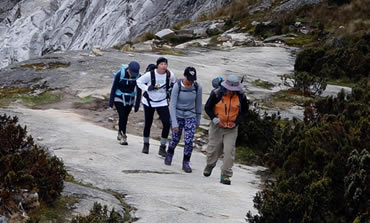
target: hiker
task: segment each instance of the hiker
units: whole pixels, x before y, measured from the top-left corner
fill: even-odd
[[[169,144],[166,157],[164,163],[167,165],[171,165],[175,148],[179,142],[181,137],[182,131],[184,128],[184,138],[185,144],[184,149],[182,169],[187,173],[191,173],[190,160],[193,148],[193,141],[195,130],[200,124],[202,105],[202,87],[196,82],[196,69],[192,67],[187,67],[184,71],[184,79],[178,81],[174,84],[171,95],[170,106],[170,110],[172,130],[172,137]]]
[[[156,63],[157,67],[141,76],[137,81],[137,85],[143,92],[142,102],[144,107],[144,112],[145,120],[143,136],[144,138],[144,143],[142,153],[149,154],[149,144],[150,130],[152,125],[155,109],[159,116],[162,123],[163,127],[161,135],[159,151],[158,154],[162,156],[162,157],[166,157],[166,147],[167,139],[169,134],[170,126],[170,117],[168,105],[168,93],[171,87],[175,82],[175,77],[173,73],[167,69],[168,67],[168,60],[163,57],[159,57]]]
[[[221,168],[221,174],[220,183],[229,185],[231,184],[232,168],[235,156],[235,147],[238,131],[238,125],[241,121],[243,114],[247,113],[248,103],[245,95],[243,92],[243,87],[238,76],[229,75],[226,80],[221,83],[221,87],[211,93],[205,105],[205,111],[211,120],[209,130],[209,143],[206,151],[207,155],[207,159],[206,166],[203,173],[206,177],[210,176],[213,169],[215,167],[219,157],[223,154],[223,164]]]
[[[138,110],[140,103],[141,90],[136,87],[136,81],[139,76],[140,67],[139,63],[135,61],[131,61],[128,66],[122,66],[120,71],[117,72],[116,71],[110,94],[109,107],[113,108],[113,103],[119,115],[119,127],[117,139],[121,145],[128,145],[127,141],[126,128],[129,115],[135,102],[135,113]]]

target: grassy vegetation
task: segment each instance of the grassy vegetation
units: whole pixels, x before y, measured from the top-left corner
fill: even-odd
[[[239,163],[247,165],[253,165],[257,164],[261,165],[263,163],[261,159],[261,158],[263,154],[257,154],[258,151],[255,150],[247,147],[243,147],[240,146],[236,147],[235,158],[235,160]]]
[[[175,30],[180,30],[185,26],[192,23],[192,21],[187,19],[187,20],[182,21],[176,24],[171,28]]]
[[[275,85],[267,81],[262,81],[264,80],[256,79],[258,80],[254,80],[252,83],[253,86],[254,84],[254,86],[262,88],[271,90]]]
[[[47,104],[55,103],[60,101],[62,97],[62,94],[58,92],[59,93],[49,90],[44,92],[38,95],[32,96],[32,91],[31,89],[23,88],[3,88],[5,89],[0,89],[0,106],[1,108],[5,108],[8,106],[12,103],[18,101],[23,104],[31,108],[37,106]]]
[[[148,41],[146,40],[151,40],[156,38],[155,34],[150,32],[146,32],[144,33],[140,36],[136,38],[136,39],[132,41],[132,44],[143,42]]]
[[[46,104],[50,104],[55,103],[60,101],[62,97],[62,95],[61,93],[57,93],[50,90],[49,90],[35,96],[27,95],[20,96],[20,98],[23,104],[27,106],[32,108],[33,107]]]
[[[67,67],[71,64],[68,63],[52,62],[48,63],[40,63],[30,64],[26,64],[19,66],[22,68],[28,68],[33,69],[37,72],[39,72],[43,70],[48,70],[60,68]]]
[[[158,52],[161,52],[159,53],[169,55],[180,56],[185,56],[185,54],[178,50],[172,49],[159,49]]]
[[[91,96],[86,96],[88,97],[81,98],[78,100],[74,102],[74,106],[75,104],[78,108],[78,106],[92,103],[96,101],[96,98],[95,98]]]
[[[317,38],[317,37],[313,35],[307,34],[309,35],[299,35],[299,36],[292,39],[285,40],[285,43],[290,46],[301,47],[310,47],[315,45],[314,41],[315,42]]]
[[[11,104],[11,103],[16,101],[22,95],[31,92],[31,90],[26,88],[3,88],[5,89],[0,89],[0,108],[5,108]]]
[[[67,221],[67,219],[73,218],[72,217],[72,208],[75,204],[79,202],[80,198],[71,196],[60,196],[53,204],[53,205],[43,203],[43,201],[40,205],[40,208],[32,210],[29,214],[30,218],[31,218],[31,222],[47,223],[51,222],[56,223],[63,223]]]
[[[280,109],[284,110],[289,108],[295,105],[303,105],[305,101],[312,100],[312,98],[303,96],[301,92],[297,92],[289,90],[282,90],[277,92],[271,97],[262,101],[262,104],[268,108],[274,108],[278,107]]]
[[[328,84],[333,85],[343,86],[346,87],[352,88],[356,85],[353,83],[354,82],[350,80],[345,78],[340,78],[342,79],[332,80],[327,81]]]

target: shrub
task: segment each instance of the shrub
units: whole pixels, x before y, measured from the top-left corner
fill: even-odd
[[[294,68],[296,72],[307,72],[317,77],[334,79],[347,78],[354,81],[359,81],[364,78],[368,78],[368,72],[370,68],[370,33],[361,37],[342,41],[343,47],[332,48],[330,45],[323,48],[311,48],[301,51],[297,56]]]
[[[0,191],[3,191],[0,195],[5,204],[13,202],[9,198],[12,193],[18,193],[23,189],[27,189],[31,191],[35,191],[39,193],[40,199],[48,203],[51,203],[59,196],[63,189],[63,181],[66,175],[66,171],[63,162],[55,156],[51,156],[46,150],[34,143],[32,136],[27,136],[27,129],[17,124],[18,120],[17,116],[11,117],[4,114],[0,118]]]
[[[88,216],[83,216],[85,217],[79,216],[72,219],[72,223],[92,223],[90,222],[99,223],[122,223],[126,222],[122,216],[117,212],[113,209],[108,214],[108,210],[106,205],[105,204],[103,208],[101,204],[95,202],[93,207]]]
[[[335,97],[328,97],[307,105],[305,112],[305,122],[295,121],[290,123],[284,127],[280,138],[276,138],[277,142],[271,146],[270,160],[277,160],[275,171],[276,181],[265,184],[265,188],[255,196],[254,203],[259,213],[258,215],[247,214],[247,220],[254,223],[267,222],[348,222],[358,221],[365,222],[369,217],[368,195],[369,161],[368,148],[370,148],[370,115],[370,106],[368,102],[370,98],[369,86],[365,83],[361,86],[354,89],[351,94],[347,95],[342,91]]]
[[[285,86],[291,87],[292,90],[296,92],[302,92],[302,95],[321,95],[326,88],[327,84],[323,78],[313,76],[306,72],[297,72],[292,75],[294,76],[286,75],[282,75],[281,78]]]

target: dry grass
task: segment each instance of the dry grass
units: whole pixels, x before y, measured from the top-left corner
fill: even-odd
[[[147,40],[151,40],[156,38],[154,33],[148,32],[143,33],[141,36],[140,36],[136,38],[136,39],[132,41],[132,44],[134,44],[147,41]]]
[[[325,25],[326,30],[340,36],[359,35],[369,32],[370,28],[370,0],[352,0],[350,4],[345,4],[341,6],[334,5],[330,5],[326,2],[317,6],[310,12],[309,17],[312,18],[312,22],[319,22]],[[345,27],[340,29],[340,26]]]
[[[215,19],[220,18],[225,18],[225,17],[229,18],[233,21],[240,21],[246,19],[249,15],[249,11],[248,7],[256,2],[256,0],[235,0],[227,7],[218,9],[216,12],[210,15],[204,15],[198,18],[198,21],[203,21]]]

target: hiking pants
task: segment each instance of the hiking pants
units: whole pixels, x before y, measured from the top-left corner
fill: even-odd
[[[176,132],[172,130],[172,137],[170,141],[168,149],[168,153],[174,154],[175,147],[176,147],[180,140],[181,138],[183,128],[184,130],[184,139],[185,143],[184,150],[184,154],[183,161],[190,161],[190,159],[193,149],[193,140],[195,132],[196,126],[196,118],[194,117],[192,118],[185,119],[177,118],[177,120],[179,125],[178,130],[177,132]]]
[[[128,105],[124,106],[122,102],[114,102],[114,104],[118,113],[119,117],[119,132],[126,134],[126,128],[129,114],[130,114],[132,107],[132,105]]]
[[[152,124],[155,110],[156,110],[159,116],[163,126],[161,137],[167,139],[169,134],[170,126],[170,115],[168,106],[156,107],[151,107],[144,105],[144,112],[145,120],[143,136],[145,137],[149,137],[150,135],[150,131]]]
[[[232,168],[235,157],[235,146],[236,140],[238,133],[238,127],[233,128],[231,129],[221,128],[216,125],[211,121],[209,131],[209,141],[208,146],[206,151],[207,155],[207,165],[215,164],[221,155],[224,154],[223,163],[221,167],[221,175],[229,177],[232,177],[233,171],[232,173]]]

